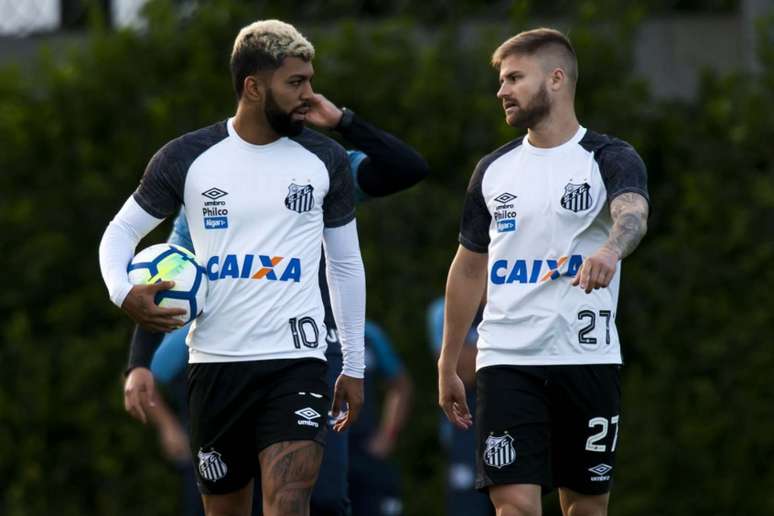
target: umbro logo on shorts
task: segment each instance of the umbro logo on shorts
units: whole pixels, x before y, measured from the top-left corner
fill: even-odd
[[[224,477],[227,473],[228,469],[221,457],[220,453],[215,451],[207,452],[203,452],[201,448],[198,453],[198,458],[199,462],[198,467],[200,475],[206,480],[214,482]]]
[[[614,468],[612,466],[602,463],[587,470],[597,475],[591,477],[590,481],[606,481],[610,479],[610,475],[607,474]]]
[[[499,468],[512,464],[516,458],[516,452],[513,443],[513,437],[506,432],[501,436],[490,435],[485,442],[485,448],[483,454],[484,463],[489,466]]]
[[[294,413],[302,418],[297,421],[297,425],[308,426],[319,428],[319,423],[313,420],[322,417],[319,413],[310,407],[308,407],[295,411]]]

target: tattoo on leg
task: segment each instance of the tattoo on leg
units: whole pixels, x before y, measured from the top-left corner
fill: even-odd
[[[263,450],[260,455],[262,488],[264,500],[264,511],[267,516],[305,516],[309,514],[309,502],[314,485],[316,481],[323,454],[322,446],[312,441],[293,441],[276,443]]]

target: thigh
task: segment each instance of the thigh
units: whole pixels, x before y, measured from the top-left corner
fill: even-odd
[[[281,368],[276,369],[266,381],[270,384],[260,405],[260,409],[255,415],[255,442],[259,452],[276,443],[291,441],[314,441],[324,446],[327,429],[327,416],[330,405],[330,399],[327,392],[326,363],[317,359],[287,360]]]
[[[312,441],[286,441],[272,444],[260,452],[259,458],[261,470],[261,479],[263,502],[263,511],[266,516],[273,516],[277,514],[307,515],[312,490],[318,474],[324,448],[319,443]]]
[[[552,452],[555,485],[583,495],[602,495],[611,489],[620,422],[620,366],[609,364],[598,365],[566,366],[557,367],[551,374],[552,418],[554,422],[553,431],[554,435]]]
[[[201,493],[207,495],[222,495],[242,490],[254,476],[257,451],[254,438],[254,407],[260,394],[251,387],[252,372],[248,363],[208,363],[189,365],[188,390],[191,436],[191,450],[194,461],[197,484]]]
[[[549,424],[544,367],[495,366],[481,369],[477,373],[477,392],[478,396],[475,421],[476,433],[476,489],[484,489],[495,485],[516,484],[526,484],[549,485],[551,477]]]

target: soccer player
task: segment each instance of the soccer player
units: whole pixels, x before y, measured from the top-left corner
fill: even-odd
[[[628,143],[581,127],[573,110],[578,69],[576,55],[567,37],[555,30],[542,28],[520,33],[498,46],[491,61],[499,71],[500,87],[497,96],[502,103],[507,125],[528,132],[481,159],[468,185],[461,223],[460,244],[448,275],[443,349],[439,361],[439,402],[449,420],[464,429],[472,424],[462,381],[456,372],[459,353],[485,288],[487,298],[478,338],[476,431],[477,437],[477,488],[487,490],[499,516],[541,514],[541,487],[558,487],[561,507],[566,516],[606,515],[620,421],[620,344],[615,322],[620,272],[619,262],[631,253],[645,234],[649,207],[645,165]]]
[[[344,412],[333,429],[344,430],[355,420],[362,404],[365,285],[354,217],[354,188],[346,152],[338,143],[303,126],[311,102],[314,48],[294,27],[274,19],[252,23],[238,33],[231,57],[231,72],[238,100],[236,116],[171,141],[152,158],[138,188],[107,227],[100,246],[100,265],[112,300],[148,331],[168,331],[178,327],[180,311],[160,308],[153,301],[154,293],[172,283],[132,287],[125,271],[139,240],[183,204],[194,247],[206,265],[209,281],[205,312],[194,321],[187,341],[190,347],[188,381],[192,447],[198,460],[197,477],[207,515],[248,514],[252,497],[252,476],[260,465],[264,512],[267,516],[308,514],[310,495],[319,470],[326,427],[325,416],[330,406],[326,380],[324,311],[318,277],[322,243],[326,248],[328,281],[343,352],[343,367],[335,388],[332,412]],[[151,385],[137,391],[147,397]]]
[[[358,149],[347,151],[358,200],[363,201],[392,194],[411,187],[429,174],[429,168],[424,159],[411,147],[394,136],[377,128],[349,109],[341,109],[322,95],[316,93],[310,100],[310,109],[306,115],[306,121],[319,127],[334,130]],[[125,402],[129,412],[139,416],[138,410],[146,410],[136,401],[139,395],[138,389],[152,384],[152,379],[148,381],[150,366],[155,379],[170,379],[181,372],[188,358],[188,351],[179,329],[167,335],[153,354],[158,338],[152,333],[137,327],[132,341],[127,378],[125,384]],[[327,435],[325,450],[319,476],[311,497],[311,515],[316,516],[344,516],[350,513],[350,502],[347,496],[348,454],[348,430]],[[341,349],[328,295],[323,263],[320,267],[328,345],[325,353],[328,364],[328,379],[330,396],[342,365]],[[168,241],[194,251],[185,215],[182,211],[175,220],[173,230]],[[333,426],[335,420],[329,419],[329,427]]]

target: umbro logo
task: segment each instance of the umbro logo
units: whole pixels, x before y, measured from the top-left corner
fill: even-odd
[[[587,470],[595,474],[596,475],[591,477],[591,481],[607,481],[611,478],[608,474],[613,468],[613,467],[604,463],[602,463]]]
[[[516,199],[517,196],[507,192],[505,192],[494,198],[495,201],[501,204],[506,204],[511,201],[515,199]]]
[[[613,469],[612,466],[603,463],[591,468],[589,468],[589,471],[598,475],[603,475],[607,473]]]
[[[218,199],[227,195],[228,193],[220,189],[214,187],[209,189],[202,193],[202,195],[212,200]]]
[[[315,410],[310,407],[308,407],[295,411],[294,413],[304,419],[297,420],[297,425],[307,426],[311,426],[317,428],[319,427],[319,423],[313,420],[321,417],[321,415]]]
[[[312,420],[321,417],[319,413],[310,407],[307,407],[294,412],[298,415],[308,420]]]

